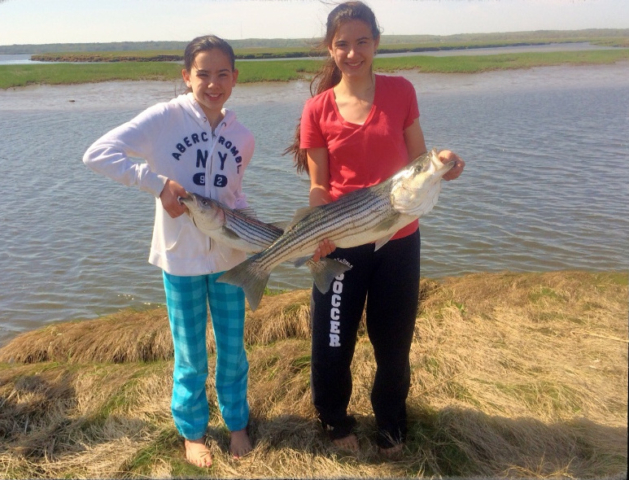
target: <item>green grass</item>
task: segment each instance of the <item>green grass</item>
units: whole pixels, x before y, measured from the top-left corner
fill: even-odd
[[[429,56],[416,56],[385,58],[376,57],[374,66],[377,71],[386,72],[413,69],[426,73],[475,73],[496,70],[523,69],[542,66],[563,65],[597,65],[629,60],[629,49],[588,51],[504,54],[496,55],[435,57]],[[4,89],[35,84],[47,84],[52,85],[89,83],[109,81],[131,81],[154,80],[176,81],[181,78],[181,64],[169,62],[123,62],[72,64],[0,65],[0,88]],[[320,60],[297,59],[264,62],[242,60],[237,62],[240,83],[265,82],[284,82],[313,77],[322,64]]]
[[[616,62],[629,60],[629,50],[600,50],[597,51],[557,52],[504,54],[476,56],[457,56],[439,57],[417,56],[386,58],[376,58],[375,63],[376,70],[391,71],[410,69],[418,69],[425,73],[477,73],[486,71],[499,70],[528,69],[527,68],[568,64],[573,65],[590,65],[611,64]]]
[[[31,59],[36,61],[57,62],[118,62],[141,61],[184,61],[183,49],[163,50],[134,50],[112,51],[84,51],[62,52],[33,54]],[[297,58],[316,56],[320,56],[324,54],[308,47],[283,47],[277,48],[251,47],[247,48],[235,49],[234,52],[237,59]]]
[[[567,300],[552,289],[542,286],[537,288],[529,294],[529,298],[531,302],[535,304],[540,302],[544,300],[551,301],[565,301]]]
[[[243,83],[276,81],[291,81],[300,79],[316,73],[319,69],[322,63],[320,60],[307,60],[284,60],[264,62],[258,61],[239,61],[235,64],[239,71],[238,82]]]
[[[379,49],[381,53],[482,48],[584,42],[602,46],[629,47],[629,30],[613,30],[607,29],[603,31],[577,31],[515,32],[504,34],[468,34],[445,36],[419,35],[389,36],[384,34],[381,38]],[[67,44],[63,45],[23,46],[21,52],[33,51],[33,60],[48,61],[104,61],[108,62],[129,61],[182,61],[185,42],[124,42],[124,44]],[[315,39],[257,40],[251,40],[231,41],[237,59],[288,58],[297,58],[313,56],[326,56],[326,51],[319,48],[319,41]],[[33,50],[24,47],[38,47]]]
[[[172,63],[158,62],[128,62],[123,63],[85,64],[48,64],[26,65],[0,65],[0,88],[5,88],[24,86],[34,84],[47,84],[52,85],[88,83],[110,81],[139,80],[173,80],[181,77],[181,67]]]
[[[125,471],[129,472],[131,477],[139,477],[150,478],[153,465],[158,461],[167,461],[175,463],[180,474],[191,473],[198,474],[198,470],[189,464],[183,462],[181,457],[182,440],[175,428],[168,428],[162,430],[151,443],[137,452],[132,459],[127,462],[124,467]]]

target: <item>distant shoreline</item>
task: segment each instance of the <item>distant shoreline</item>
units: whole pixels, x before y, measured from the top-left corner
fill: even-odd
[[[629,60],[629,48],[622,49],[558,52],[511,53],[491,55],[471,55],[435,57],[423,55],[376,58],[374,65],[377,72],[390,72],[408,70],[417,70],[423,73],[476,73],[499,70],[514,70],[545,66],[568,65],[595,65],[612,64]],[[181,64],[166,62],[143,62],[79,63],[40,64],[30,65],[19,64],[11,65],[0,65],[0,89],[4,89],[34,85],[66,85],[114,81],[179,80],[181,73]],[[240,60],[236,64],[240,72],[238,83],[281,82],[310,79],[319,70],[322,61],[309,59],[290,59],[267,62]]]
[[[407,44],[393,45],[381,45],[377,53],[384,56],[399,54],[403,55],[424,54],[439,52],[458,53],[464,54],[471,50],[487,50],[499,48],[517,48],[526,47],[541,48],[553,45],[561,45],[567,50],[573,45],[586,44],[592,48],[623,48],[619,42],[603,46],[578,40],[562,42],[546,41],[500,42],[475,42],[467,44],[454,43],[450,44],[441,44],[411,45]],[[72,63],[135,62],[183,62],[183,53],[177,50],[171,51],[148,51],[137,51],[83,52],[70,52],[31,54],[31,61],[51,63],[57,62]],[[325,57],[324,52],[307,48],[297,49],[236,49],[235,54],[236,60],[285,60],[308,59],[320,59]]]
[[[545,30],[510,32],[465,33],[446,35],[413,34],[409,35],[393,35],[383,34],[380,38],[380,54],[387,51],[437,48],[442,49],[453,48],[457,49],[522,45],[540,45],[552,43],[566,43],[585,42],[601,46],[629,47],[629,28],[593,28],[572,30]],[[103,54],[117,53],[124,55],[131,52],[166,52],[170,54],[181,54],[188,42],[184,41],[121,41],[117,42],[26,44],[0,45],[0,54],[13,54],[78,53],[99,52]],[[321,38],[249,38],[247,39],[226,39],[234,49],[236,54],[242,58],[250,56],[257,57],[280,56],[285,57],[291,54],[312,55],[320,45]]]

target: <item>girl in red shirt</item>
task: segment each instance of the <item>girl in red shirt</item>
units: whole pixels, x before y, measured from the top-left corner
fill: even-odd
[[[366,302],[367,331],[374,350],[377,367],[371,398],[378,430],[377,444],[382,454],[391,455],[401,452],[406,433],[406,400],[410,385],[409,355],[418,305],[420,238],[417,221],[403,228],[386,244],[375,253],[373,244],[338,250],[327,239],[319,247],[313,259],[328,255],[350,265],[351,269],[336,279],[326,295],[313,288],[311,307],[313,333],[311,386],[314,404],[324,427],[336,446],[353,451],[359,450],[358,440],[354,432],[355,419],[347,413],[352,388],[351,365],[360,320]],[[372,66],[380,38],[379,26],[371,9],[361,2],[345,2],[334,8],[328,17],[325,44],[331,57],[310,85],[314,96],[306,102],[294,144],[287,150],[294,155],[297,170],[308,172],[311,184],[309,200],[311,207],[328,203],[353,190],[380,183],[426,151],[413,84],[401,77],[375,75]],[[456,164],[444,177],[447,181],[459,177],[465,163],[452,152],[442,151],[439,155],[443,161],[456,160]]]

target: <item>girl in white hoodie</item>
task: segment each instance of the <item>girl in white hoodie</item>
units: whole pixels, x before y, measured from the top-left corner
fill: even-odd
[[[174,381],[171,408],[176,427],[183,437],[188,461],[200,467],[209,467],[212,461],[205,439],[209,410],[205,387],[208,372],[206,342],[207,307],[209,303],[217,349],[216,386],[220,411],[231,434],[230,451],[237,458],[253,449],[246,431],[249,414],[247,398],[248,363],[244,347],[244,294],[239,287],[215,282],[221,273],[244,260],[245,254],[212,241],[195,227],[179,200],[188,191],[218,200],[231,208],[245,208],[247,204],[241,187],[244,172],[253,155],[254,141],[252,134],[236,120],[234,112],[223,108],[238,78],[233,50],[227,42],[215,36],[197,37],[186,47],[182,75],[189,91],[168,102],[152,106],[130,121],[105,134],[88,149],[82,160],[88,167],[123,184],[136,186],[152,194],[156,200],[156,212],[149,262],[162,269],[169,317],[175,352]],[[133,161],[129,157],[142,158],[144,162]]]

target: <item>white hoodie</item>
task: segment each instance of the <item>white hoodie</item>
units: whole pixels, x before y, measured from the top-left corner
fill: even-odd
[[[218,200],[231,208],[247,207],[246,198],[242,191],[242,178],[254,152],[254,138],[250,131],[238,122],[234,111],[223,109],[224,118],[212,134],[208,120],[192,94],[188,92],[166,103],[161,103],[149,108],[130,121],[112,130],[99,139],[86,151],[83,160],[88,167],[125,185],[134,185],[156,196],[156,213],[149,262],[174,275],[185,276],[209,274],[229,269],[245,259],[245,253],[230,248],[211,240],[197,229],[187,214],[172,219],[163,208],[159,196],[167,180],[171,179],[179,183],[188,191]],[[133,161],[128,157],[144,159],[146,163]]]

